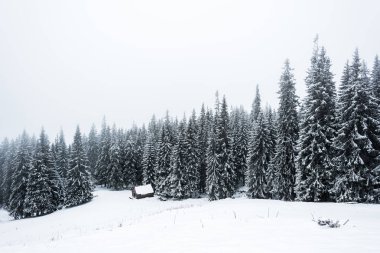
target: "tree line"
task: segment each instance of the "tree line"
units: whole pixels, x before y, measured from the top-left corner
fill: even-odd
[[[380,63],[377,55],[371,72],[360,58],[358,50],[354,52],[352,60],[345,65],[339,87],[336,89],[331,70],[331,62],[324,47],[320,47],[316,41],[305,81],[307,92],[302,100],[296,95],[294,74],[287,59],[279,83],[279,108],[275,110],[268,106],[262,107],[258,85],[251,110],[247,112],[243,107],[229,108],[225,97],[220,98],[217,92],[214,109],[202,106],[198,116],[194,110],[189,117],[184,116],[181,120],[171,118],[168,113],[161,119],[152,118],[148,125],[124,130],[108,124],[103,119],[100,134],[94,125],[88,135],[82,135],[78,126],[72,143],[67,146],[62,131],[51,145],[43,129],[38,139],[30,136],[25,132],[15,140],[4,139],[0,147],[0,205],[9,211],[16,219],[44,215],[64,207],[71,207],[91,201],[94,186],[98,185],[116,190],[129,189],[135,185],[152,184],[157,195],[167,198],[177,199],[196,198],[206,195],[211,201],[231,197],[244,185],[248,198],[276,199],[291,201],[322,201],[380,203]]]

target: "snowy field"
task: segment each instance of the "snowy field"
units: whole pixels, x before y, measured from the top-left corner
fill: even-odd
[[[92,202],[78,207],[62,210],[46,216],[14,221],[1,209],[0,214],[0,253],[30,252],[56,252],[92,252],[203,252],[311,252],[380,252],[380,205],[321,203],[312,203],[286,202],[270,200],[253,200],[240,198],[209,202],[205,199],[163,202],[155,198],[136,200],[130,199],[131,191],[123,191],[119,192],[100,189],[95,192],[96,197]],[[349,218],[347,225],[335,229],[318,226],[312,219],[312,214],[315,218],[322,217],[341,220],[341,224]]]

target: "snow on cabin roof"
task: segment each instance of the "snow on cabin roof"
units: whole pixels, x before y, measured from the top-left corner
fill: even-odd
[[[151,185],[152,184],[146,184],[148,185],[136,186],[135,189],[136,194],[145,195],[145,194],[154,193],[153,189]]]

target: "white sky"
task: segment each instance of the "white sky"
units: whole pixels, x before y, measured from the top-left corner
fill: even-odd
[[[318,0],[239,1],[173,0],[128,1],[114,0],[100,1],[88,0],[42,1],[0,0],[0,139],[6,136],[14,138],[25,129],[30,133],[38,133],[43,124],[52,140],[62,127],[70,140],[77,124],[87,132],[93,122],[99,125],[104,114],[110,124],[114,122],[121,127],[130,127],[134,121],[138,124],[147,123],[153,113],[162,118],[167,108],[171,115],[182,117],[185,111],[188,115],[194,107],[198,110],[202,102],[213,107],[215,90],[226,95],[229,105],[243,105],[249,110],[253,99],[256,84],[260,85],[262,101],[277,107],[278,82],[284,61],[287,57],[295,71],[298,95],[303,96],[305,71],[308,67],[315,35],[319,34],[321,44],[325,46],[332,62],[337,82],[340,77],[345,61],[350,58],[355,48],[359,48],[361,56],[372,66],[374,56],[380,52],[380,1]]]

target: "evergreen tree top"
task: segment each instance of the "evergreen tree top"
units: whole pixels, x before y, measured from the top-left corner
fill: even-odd
[[[376,55],[371,74],[371,85],[374,94],[377,99],[380,100],[380,61],[377,55]]]
[[[41,131],[39,139],[37,141],[37,147],[36,151],[39,152],[47,154],[50,150],[50,146],[49,142],[48,137],[45,132],[44,128],[42,128]]]
[[[288,110],[295,110],[298,105],[298,96],[296,95],[295,82],[294,74],[292,72],[293,69],[290,66],[289,60],[287,58],[284,64],[283,71],[283,72],[280,78],[280,89],[278,93],[280,94],[279,99],[280,97],[279,110],[279,117],[287,117]]]
[[[259,114],[261,110],[261,99],[259,89],[259,85],[257,85],[256,88],[256,93],[255,98],[252,105],[252,109],[251,113],[252,121],[256,121],[258,118]]]

